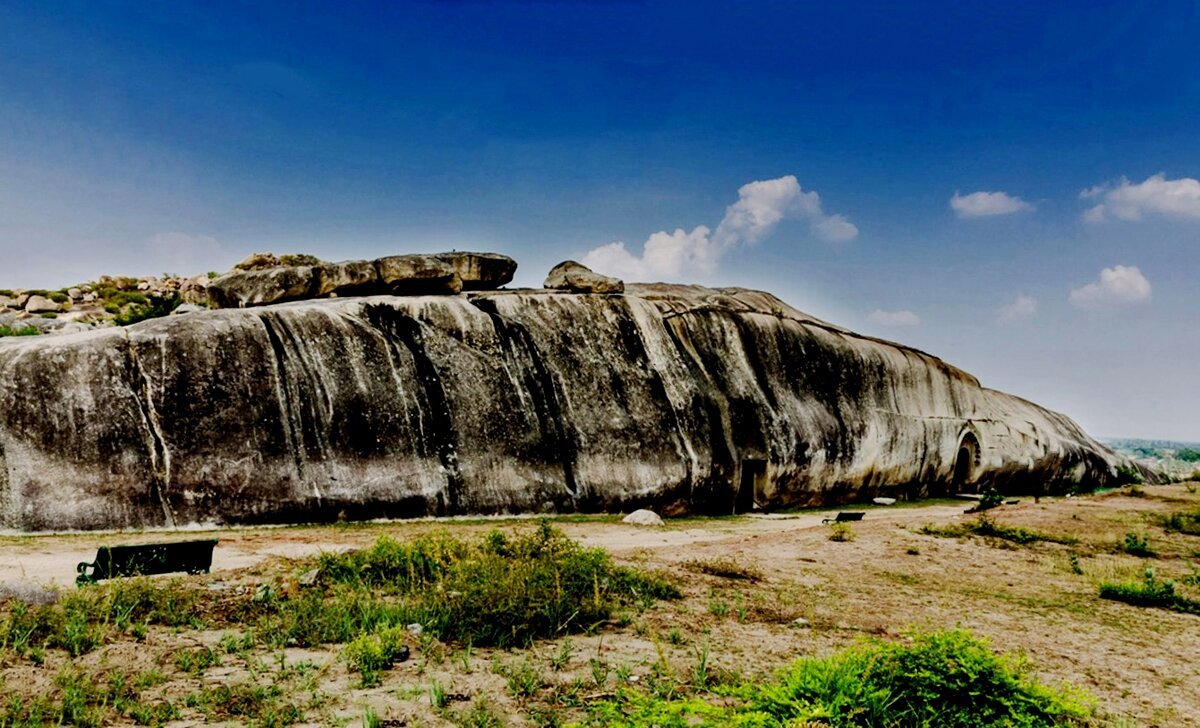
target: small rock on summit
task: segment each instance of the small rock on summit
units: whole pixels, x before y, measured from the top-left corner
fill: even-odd
[[[625,286],[622,280],[597,273],[577,262],[569,260],[556,265],[549,273],[543,285],[546,289],[563,290],[579,293],[608,293],[619,294],[624,292]]]

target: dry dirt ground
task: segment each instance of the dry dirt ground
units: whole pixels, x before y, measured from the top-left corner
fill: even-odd
[[[122,638],[77,660],[88,670],[117,665],[161,670],[169,678],[150,692],[176,700],[202,687],[247,680],[274,683],[303,707],[310,725],[361,725],[368,708],[390,725],[452,726],[480,703],[512,726],[532,725],[531,700],[515,695],[505,676],[525,667],[551,686],[583,680],[582,700],[610,696],[622,681],[636,685],[659,662],[686,676],[706,657],[709,672],[735,671],[745,677],[767,676],[797,657],[828,654],[868,635],[900,640],[908,630],[963,627],[989,639],[998,651],[1024,653],[1043,682],[1068,682],[1092,693],[1117,725],[1200,726],[1200,616],[1133,606],[1098,598],[1100,581],[1138,579],[1148,565],[1160,576],[1182,580],[1200,564],[1200,538],[1164,530],[1157,519],[1168,513],[1200,510],[1194,483],[1074,498],[1028,499],[993,511],[996,522],[1079,539],[1079,544],[1019,544],[978,537],[947,538],[921,533],[921,526],[969,522],[962,501],[938,501],[869,509],[849,541],[833,542],[819,512],[670,521],[662,528],[628,526],[613,518],[556,518],[556,525],[584,545],[605,547],[619,560],[666,572],[682,586],[684,599],[660,604],[595,632],[536,644],[528,650],[486,650],[413,639],[413,658],[385,673],[381,686],[362,690],[341,659],[339,648],[234,651],[220,648],[221,663],[188,674],[175,660],[181,649],[204,645],[216,647],[229,633],[151,628],[143,642]],[[220,530],[212,575],[189,577],[212,585],[252,585],[272,574],[302,568],[297,561],[322,551],[366,546],[384,534],[402,540],[429,529],[478,534],[493,528],[526,528],[529,521],[509,519],[395,522],[336,526]],[[200,532],[0,537],[0,586],[13,592],[23,582],[71,584],[75,562],[92,557],[98,544],[198,537]],[[20,694],[40,689],[68,659],[65,653],[47,654],[43,667],[9,653],[3,655],[1,692]],[[724,558],[763,575],[759,581],[700,574],[694,563]],[[1120,545],[1129,532],[1146,536],[1157,557],[1141,558],[1121,553]],[[183,706],[179,726],[202,724],[203,713]],[[456,699],[438,712],[429,705],[440,691]]]

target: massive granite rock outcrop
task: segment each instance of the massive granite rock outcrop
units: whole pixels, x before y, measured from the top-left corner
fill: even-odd
[[[614,510],[652,505],[663,512],[728,513],[736,510],[838,502],[873,495],[917,496],[995,485],[1003,489],[1051,491],[1104,484],[1123,461],[1087,436],[1067,417],[980,385],[973,377],[925,353],[851,332],[805,315],[764,292],[631,283],[622,296],[519,290],[441,296],[340,298],[211,311],[44,339],[0,340],[0,518],[6,527],[25,530],[114,528],[212,523],[288,522],[440,514]]]

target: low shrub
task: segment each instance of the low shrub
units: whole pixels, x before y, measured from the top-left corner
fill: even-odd
[[[4,337],[33,336],[41,333],[39,329],[31,326],[19,326],[15,327],[5,326],[0,326],[0,337]]]
[[[1065,545],[1075,545],[1079,540],[1069,536],[1050,534],[1020,527],[1002,524],[986,515],[981,515],[977,520],[959,524],[951,524],[944,526],[925,525],[919,529],[919,533],[940,537],[959,538],[971,536],[989,537],[1024,545],[1040,542],[1055,543]]]
[[[1161,517],[1159,523],[1164,530],[1169,531],[1177,532],[1189,535],[1200,535],[1200,511],[1192,512],[1180,512],[1174,513]]]
[[[1148,536],[1134,532],[1127,532],[1121,545],[1120,550],[1127,554],[1139,557],[1156,557],[1156,552],[1149,545]]]
[[[406,650],[405,640],[408,634],[404,626],[390,626],[379,628],[372,632],[363,634],[346,645],[343,655],[350,668],[360,673],[362,688],[372,687],[379,684],[382,671],[391,668],[393,664],[405,654]]]
[[[300,643],[343,642],[380,625],[418,623],[438,638],[486,646],[512,646],[583,630],[609,619],[615,609],[623,605],[651,605],[655,600],[680,598],[680,591],[663,577],[633,568],[616,565],[604,550],[583,548],[544,521],[534,531],[510,536],[496,530],[474,543],[446,535],[423,536],[407,544],[383,537],[369,549],[320,556],[318,563],[325,594],[309,592],[275,605],[274,622],[262,631]]]
[[[835,542],[849,542],[854,540],[855,536],[855,532],[849,523],[841,522],[834,522],[829,524],[828,540]]]
[[[1142,607],[1152,607],[1193,614],[1200,614],[1200,602],[1177,593],[1174,582],[1170,580],[1161,580],[1156,577],[1152,568],[1146,568],[1141,582],[1105,582],[1100,585],[1099,597]]]
[[[1031,676],[1029,664],[1020,658],[995,654],[986,641],[960,630],[912,636],[911,642],[895,644],[871,640],[825,658],[807,658],[796,661],[773,682],[749,682],[715,689],[719,701],[702,700],[699,695],[668,699],[629,690],[591,707],[592,725],[628,725],[779,726],[819,725],[840,728],[875,726],[935,726],[951,728],[1018,726],[1084,726],[1096,724],[1094,701],[1085,694],[1067,687],[1053,688],[1040,684]]]

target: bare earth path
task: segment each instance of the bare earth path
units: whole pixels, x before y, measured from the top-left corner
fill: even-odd
[[[965,524],[964,502],[940,501],[869,510],[849,542],[833,542],[820,520],[835,511],[811,511],[785,515],[670,520],[665,528],[633,527],[612,518],[555,518],[557,526],[586,545],[606,548],[619,558],[665,571],[681,583],[686,598],[646,611],[629,624],[571,638],[572,657],[554,679],[589,676],[593,659],[624,667],[634,679],[664,655],[686,674],[703,645],[714,669],[764,676],[802,655],[827,654],[867,635],[902,640],[907,630],[965,628],[988,638],[999,651],[1024,653],[1045,682],[1067,681],[1096,695],[1105,712],[1129,726],[1200,726],[1200,616],[1126,605],[1097,597],[1101,580],[1138,580],[1147,567],[1176,582],[1193,599],[1200,595],[1184,581],[1200,562],[1200,537],[1163,530],[1162,515],[1200,511],[1200,496],[1181,485],[1147,487],[1141,492],[1023,502],[994,511],[997,523],[1079,540],[1070,546],[1041,542],[1025,544],[975,537],[947,538],[921,533],[921,526]],[[382,535],[403,539],[433,529],[469,532],[528,526],[528,519],[472,519],[208,531],[0,536],[0,585],[28,582],[70,585],[77,561],[92,558],[98,545],[202,537],[219,537],[211,581],[252,583],[271,565],[329,550],[366,546]],[[390,671],[381,687],[365,690],[354,686],[333,647],[286,656],[326,664],[323,691],[334,696],[315,725],[341,721],[358,726],[365,705],[381,716],[415,725],[452,725],[429,708],[426,692],[433,679],[449,690],[486,699],[515,726],[532,725],[489,664],[519,659],[545,664],[562,646],[555,642],[537,644],[523,656],[479,650],[470,658],[435,661],[415,659]],[[727,558],[764,575],[757,583],[698,574],[693,562]],[[180,636],[164,632],[153,634],[140,652],[169,654],[181,638],[214,643],[220,635]],[[1140,559],[1120,552],[1124,536],[1130,532],[1146,536],[1157,556]],[[232,667],[219,667],[204,679],[233,679]],[[176,725],[199,725],[194,716]]]

